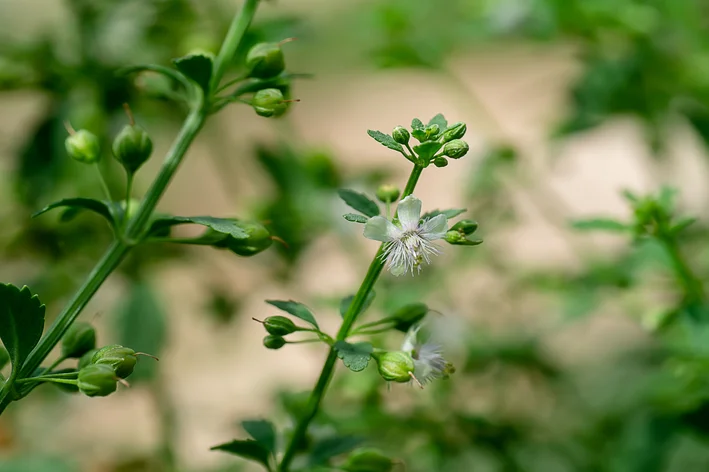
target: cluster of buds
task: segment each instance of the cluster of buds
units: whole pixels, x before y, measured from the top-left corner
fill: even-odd
[[[478,228],[478,223],[473,220],[461,220],[454,224],[445,235],[445,241],[453,245],[460,245],[473,246],[481,244],[483,240],[478,238],[472,239],[468,237],[473,235]]]
[[[268,334],[268,335],[263,338],[263,344],[266,348],[276,350],[281,348],[289,342],[284,338],[286,336],[299,331],[312,331],[311,329],[298,326],[290,319],[284,316],[277,315],[275,316],[270,316],[262,321],[255,318],[253,320],[261,323]]]
[[[265,87],[256,91],[249,102],[259,116],[268,117],[281,117],[288,109],[291,102],[299,101],[287,98],[289,90],[288,79],[284,76],[285,66],[285,60],[282,45],[294,39],[290,38],[277,43],[268,42],[255,44],[246,55],[246,66],[249,79],[254,80],[255,86],[264,85]]]
[[[394,128],[391,135],[394,141],[399,144],[408,147],[411,137],[417,140],[422,144],[427,143],[431,143],[426,149],[426,151],[433,150],[434,155],[426,156],[425,153],[419,153],[419,157],[423,157],[425,166],[432,162],[436,167],[444,167],[448,165],[448,158],[453,159],[458,159],[466,155],[469,150],[469,146],[467,142],[461,139],[465,134],[467,130],[466,123],[459,122],[447,127],[443,121],[444,130],[438,123],[431,123],[425,127],[419,120],[414,120],[411,132],[403,126],[398,126]]]

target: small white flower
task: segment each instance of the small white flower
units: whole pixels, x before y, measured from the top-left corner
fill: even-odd
[[[386,243],[385,249],[382,257],[386,259],[388,268],[393,275],[398,276],[409,272],[414,276],[414,269],[419,272],[424,261],[429,264],[432,255],[440,255],[440,250],[432,241],[444,238],[447,231],[447,219],[445,215],[440,214],[424,221],[420,220],[422,201],[411,195],[403,199],[399,204],[397,209],[398,221],[393,222],[381,216],[376,216],[369,219],[365,225],[364,236],[368,238]]]
[[[415,368],[414,369],[415,380],[422,386],[436,379],[443,378],[447,378],[455,369],[443,356],[442,346],[434,341],[430,326],[426,326],[426,324],[418,324],[411,327],[407,333],[401,350],[410,354],[413,360]]]

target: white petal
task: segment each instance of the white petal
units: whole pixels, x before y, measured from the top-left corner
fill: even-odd
[[[391,265],[389,269],[392,274],[397,277],[402,275],[406,273],[406,266],[403,264],[399,264],[397,265]]]
[[[447,219],[445,215],[441,214],[425,221],[422,226],[422,232],[421,236],[430,241],[444,238],[448,228],[447,225]]]
[[[366,223],[364,229],[364,235],[366,238],[384,242],[390,241],[400,236],[401,230],[385,218],[381,216],[376,216],[369,219]]]
[[[412,230],[418,227],[421,211],[422,204],[420,200],[412,195],[409,195],[400,202],[397,208],[397,216],[404,230]]]

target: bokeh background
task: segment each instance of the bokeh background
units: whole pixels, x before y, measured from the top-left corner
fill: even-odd
[[[81,317],[99,327],[100,343],[119,342],[160,356],[159,364],[142,358],[129,388],[102,400],[67,394],[46,385],[0,417],[0,472],[230,471],[259,469],[209,447],[243,435],[240,420],[266,417],[286,433],[323,362],[325,347],[303,345],[272,352],[262,347],[263,328],[250,319],[276,314],[263,300],[293,298],[311,306],[327,329],[337,329],[339,300],[356,289],[377,246],[339,216],[347,210],[335,192],[342,186],[372,193],[380,183],[404,184],[410,163],[368,138],[366,129],[389,130],[442,112],[450,122],[466,121],[471,153],[443,169],[427,169],[416,191],[427,209],[464,207],[479,222],[484,244],[473,248],[449,247],[420,278],[382,277],[369,318],[374,319],[410,301],[425,301],[451,323],[449,351],[459,371],[422,392],[402,385],[387,389],[372,367],[357,375],[340,368],[310,438],[325,460],[358,441],[381,448],[413,472],[709,471],[709,336],[698,327],[681,349],[692,354],[692,365],[673,362],[676,345],[656,329],[663,314],[682,307],[682,294],[664,250],[652,241],[634,243],[627,233],[584,232],[572,221],[602,216],[629,222],[633,213],[620,191],[655,192],[663,185],[677,187],[677,211],[700,219],[681,236],[681,249],[699,278],[707,280],[709,97],[709,4],[701,0],[361,0],[348,2],[279,0],[262,4],[247,43],[297,37],[285,46],[288,71],[313,74],[294,83],[293,96],[301,100],[280,120],[261,119],[246,105],[230,106],[207,123],[159,208],[180,215],[241,216],[269,222],[269,229],[288,243],[248,259],[212,249],[152,246],[137,250],[105,284]],[[94,173],[65,156],[63,121],[99,133],[106,145],[125,120],[121,106],[126,101],[156,143],[154,157],[138,175],[136,195],[147,188],[179,126],[184,110],[154,93],[155,83],[115,77],[117,67],[149,62],[164,64],[197,48],[216,51],[238,2],[210,0],[0,0],[0,281],[30,285],[54,317],[109,243],[110,229],[89,214],[64,224],[51,214],[32,220],[29,215],[49,202],[74,195],[101,197]],[[102,167],[116,196],[123,190],[122,169],[106,155]],[[394,349],[402,339],[392,334],[377,341]]]

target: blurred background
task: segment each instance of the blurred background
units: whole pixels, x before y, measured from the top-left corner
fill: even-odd
[[[319,372],[326,352],[323,346],[288,346],[276,352],[262,347],[263,327],[251,320],[277,313],[262,300],[293,298],[312,306],[325,329],[337,329],[339,300],[356,290],[378,245],[341,217],[347,210],[335,191],[342,186],[372,193],[381,182],[403,186],[411,164],[367,137],[366,129],[390,130],[418,116],[425,122],[438,113],[467,124],[471,153],[443,169],[427,169],[416,191],[426,208],[468,208],[466,216],[479,221],[484,244],[474,248],[449,247],[417,278],[382,276],[370,320],[412,301],[422,301],[446,316],[451,326],[450,354],[458,369],[452,379],[421,391],[397,385],[388,390],[374,368],[355,374],[340,367],[311,433],[313,464],[324,463],[357,444],[373,445],[402,461],[409,472],[709,471],[709,332],[700,322],[683,338],[658,330],[658,318],[688,308],[666,252],[653,239],[634,242],[630,234],[591,232],[572,222],[602,216],[632,222],[633,211],[620,192],[650,193],[665,185],[675,186],[678,212],[700,218],[679,239],[680,249],[699,280],[709,280],[709,159],[709,4],[701,0],[361,0],[348,2],[280,0],[262,3],[246,43],[298,38],[284,46],[288,71],[313,74],[294,83],[291,95],[301,100],[279,121],[258,117],[248,105],[232,105],[208,121],[159,208],[180,215],[238,216],[269,222],[270,231],[287,242],[249,259],[207,248],[149,247],[138,249],[105,284],[80,317],[98,326],[100,344],[118,342],[161,357],[158,364],[142,358],[127,390],[96,400],[44,386],[0,417],[0,472],[251,471],[259,468],[208,448],[244,434],[239,424],[244,419],[270,418],[286,433]],[[63,121],[98,133],[106,146],[125,121],[121,105],[127,101],[156,144],[153,158],[137,176],[136,196],[148,187],[185,114],[148,80],[116,77],[118,67],[149,62],[164,64],[195,49],[216,51],[239,2],[222,0],[0,0],[0,281],[30,286],[46,305],[49,320],[58,313],[110,242],[110,229],[88,213],[64,224],[53,213],[31,220],[30,214],[52,201],[71,196],[101,197],[94,172],[65,156]],[[120,166],[106,157],[101,166],[116,196],[123,190]],[[392,333],[377,342],[395,348],[402,340]]]

